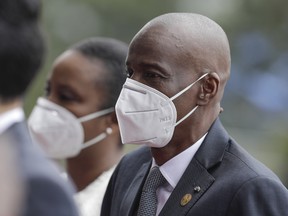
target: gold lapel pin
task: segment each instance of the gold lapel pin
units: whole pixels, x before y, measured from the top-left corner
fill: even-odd
[[[181,201],[180,205],[181,203],[181,206],[184,206],[188,204],[192,198],[192,194],[186,194],[182,197]]]

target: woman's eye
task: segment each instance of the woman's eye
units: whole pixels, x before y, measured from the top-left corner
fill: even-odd
[[[60,94],[59,97],[60,100],[63,101],[72,101],[76,100],[75,96],[71,94]]]
[[[80,99],[79,95],[69,88],[65,87],[61,87],[63,88],[58,88],[55,92],[56,95],[60,101],[65,102],[76,102],[80,100]]]

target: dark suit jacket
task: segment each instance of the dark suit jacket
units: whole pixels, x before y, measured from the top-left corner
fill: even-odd
[[[161,216],[180,216],[185,215],[200,216],[288,216],[288,192],[275,174],[240,147],[228,134],[217,119],[210,129],[208,134],[192,160],[160,213]],[[101,216],[134,216],[137,210],[142,187],[148,173],[151,163],[151,156],[149,148],[143,147],[129,154],[122,159],[112,176],[105,195],[103,203]],[[181,206],[181,200],[186,193],[192,195],[192,199],[185,205]]]
[[[20,215],[27,216],[77,216],[78,212],[74,203],[73,196],[73,187],[70,185],[61,178],[55,166],[52,165],[50,161],[47,160],[41,150],[32,141],[29,135],[28,129],[25,122],[21,122],[13,125],[0,136],[0,143],[5,141],[12,145],[16,152],[19,166],[20,174],[23,180],[26,191],[25,192],[25,196],[23,213]]]

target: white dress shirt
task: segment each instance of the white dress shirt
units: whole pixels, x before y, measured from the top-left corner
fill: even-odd
[[[0,134],[1,134],[13,124],[17,122],[20,122],[24,120],[25,118],[24,112],[22,108],[18,107],[16,108],[15,108],[6,112],[0,114]]]
[[[174,189],[178,183],[184,172],[188,166],[190,162],[201,145],[207,134],[207,132],[204,136],[199,139],[199,140],[184,151],[174,157],[159,167],[162,174],[168,182],[162,186],[159,187],[156,192],[157,194],[157,200],[158,200],[156,216],[158,216],[163,207]],[[153,158],[152,164],[151,168],[155,166],[158,166]]]
[[[77,193],[74,198],[78,207],[80,212],[80,216],[100,216],[101,209],[103,198],[105,194],[106,189],[110,179],[116,166],[116,165],[104,172],[96,179],[83,190]]]

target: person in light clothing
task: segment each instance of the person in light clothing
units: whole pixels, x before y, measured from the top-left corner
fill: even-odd
[[[99,216],[103,197],[109,180],[116,165],[122,156],[123,152],[123,146],[121,142],[119,130],[115,114],[114,107],[121,90],[126,77],[125,70],[125,62],[128,46],[124,42],[111,38],[96,37],[83,40],[72,46],[55,60],[51,73],[47,81],[46,92],[45,97],[39,98],[29,118],[29,127],[33,138],[39,143],[50,159],[65,159],[67,175],[74,182],[78,192],[75,196],[76,203],[77,203],[82,216]]]

